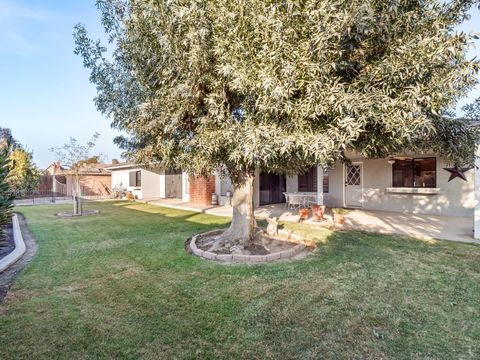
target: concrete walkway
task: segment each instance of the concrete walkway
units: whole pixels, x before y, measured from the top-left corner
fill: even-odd
[[[396,212],[374,211],[356,209],[350,210],[346,216],[346,222],[342,229],[375,232],[385,234],[396,234],[429,240],[437,239],[480,244],[480,240],[473,239],[473,218],[461,217],[450,217],[427,215],[404,214]],[[222,206],[204,206],[193,204],[176,199],[157,199],[138,200],[138,201],[154,205],[205,213],[217,216],[232,217],[232,209]],[[286,209],[283,203],[258,207],[255,211],[256,217],[260,219],[275,217],[282,221],[293,222],[299,222],[298,212]],[[332,215],[328,211],[323,222],[308,220],[304,223],[319,226],[333,227]]]
[[[207,206],[190,203],[179,199],[164,199],[154,198],[150,199],[146,199],[136,200],[138,202],[159,206],[170,208],[179,209],[183,210],[209,214],[218,216],[232,217],[232,208],[221,206]]]
[[[433,239],[439,239],[480,244],[480,241],[473,238],[473,218],[461,217],[450,217],[427,215],[406,214],[395,212],[372,211],[360,210],[353,210],[348,213],[346,227],[359,230],[370,231],[387,234],[399,234],[428,240]]]

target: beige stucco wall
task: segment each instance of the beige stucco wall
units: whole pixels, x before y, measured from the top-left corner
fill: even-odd
[[[368,160],[360,158],[351,158],[354,162],[358,161],[363,163],[363,208],[373,210],[396,211],[400,212],[452,216],[473,216],[474,200],[474,170],[465,173],[468,183],[458,178],[448,182],[450,174],[442,168],[447,166],[442,158],[437,157],[436,167],[437,175],[437,186],[439,193],[430,195],[416,194],[396,194],[386,193],[386,188],[392,187],[392,165],[388,164],[387,159]],[[326,206],[344,206],[344,165],[338,162],[329,172],[329,193],[324,195],[324,201]],[[414,157],[423,157],[435,155],[419,155]]]
[[[233,191],[233,187],[229,178],[222,177],[220,173],[216,171],[215,176],[215,192],[218,196],[219,205],[225,205],[227,202],[227,197],[221,194],[228,190]],[[254,192],[253,196],[254,200],[254,206],[257,207],[259,206],[260,198],[259,183],[259,179],[260,171],[256,169],[255,174],[255,178],[253,186],[254,188]]]
[[[129,170],[116,170],[111,172],[112,176],[111,177],[112,184],[112,188],[128,188],[129,184]]]
[[[160,197],[161,189],[161,175],[163,171],[157,168],[150,168],[146,169],[142,168],[141,180],[142,188],[142,198],[156,198]]]
[[[112,188],[119,187],[127,188],[127,191],[131,191],[138,199],[159,197],[161,190],[161,177],[160,175],[162,171],[160,169],[152,168],[147,169],[138,167],[131,167],[133,168],[121,169],[114,169],[111,171],[112,177]],[[129,181],[129,173],[139,170],[142,172],[141,177],[142,187],[131,187]]]
[[[190,200],[189,189],[189,176],[187,172],[183,171],[182,174],[182,200],[187,202]]]
[[[159,197],[162,198],[166,198],[166,192],[165,171],[164,169],[160,169],[158,170],[159,184]]]
[[[137,198],[142,199],[142,189],[139,187],[133,187],[129,185],[129,173],[132,171],[137,171],[141,168],[129,168],[127,169],[116,169],[111,171],[112,177],[112,188],[124,188],[128,190],[126,191],[131,191]]]

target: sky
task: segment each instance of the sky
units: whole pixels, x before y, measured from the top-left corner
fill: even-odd
[[[106,161],[120,157],[121,151],[113,143],[113,139],[118,133],[110,128],[110,120],[103,117],[97,112],[93,102],[96,93],[95,88],[89,81],[89,72],[83,67],[81,58],[73,54],[74,45],[72,33],[74,25],[80,22],[85,24],[93,37],[103,37],[99,14],[94,5],[94,0],[0,0],[0,127],[10,128],[15,138],[33,152],[34,160],[39,167],[46,167],[55,160],[54,155],[48,150],[53,147],[60,147],[72,137],[84,143],[96,132],[101,134],[94,152],[103,154]]]
[[[80,57],[73,54],[73,26],[79,22],[85,24],[91,36],[95,38],[104,38],[101,26],[99,13],[95,7],[95,0],[0,0],[0,127],[10,128],[15,138],[33,152],[36,164],[40,167],[46,167],[55,160],[54,155],[48,150],[53,147],[60,147],[72,137],[82,142],[87,142],[96,131],[101,134],[95,153],[101,153],[106,161],[120,157],[121,152],[113,143],[113,138],[119,133],[110,128],[110,120],[103,117],[96,110],[92,100],[96,94],[95,87],[88,81],[89,73],[83,66]],[[461,30],[469,32],[480,32],[480,13],[478,9],[473,9],[471,21],[462,25]],[[480,96],[480,85],[467,98],[460,101],[458,108]],[[480,57],[480,42],[476,48],[470,50],[469,55]]]

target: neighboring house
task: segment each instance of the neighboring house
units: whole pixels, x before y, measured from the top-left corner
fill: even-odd
[[[111,195],[111,174],[104,169],[110,165],[104,164],[86,164],[79,170],[81,191],[83,196],[94,196],[107,197]],[[42,172],[42,177],[41,182],[38,188],[39,192],[52,192],[59,196],[72,196],[74,192],[74,172],[67,168],[63,167],[58,163],[53,163]]]

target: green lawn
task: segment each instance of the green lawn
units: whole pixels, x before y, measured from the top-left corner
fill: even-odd
[[[193,257],[184,251],[184,240],[193,234],[228,225],[227,219],[133,203],[91,203],[88,207],[101,209],[101,215],[71,219],[57,219],[52,214],[70,206],[21,207],[39,244],[39,252],[34,261],[16,281],[6,302],[0,309],[0,358],[46,358],[144,358],[151,359],[180,358],[316,359],[321,358],[478,359],[480,354],[480,247],[446,242],[427,242],[397,237],[348,232],[334,233],[297,224],[285,225],[298,231],[304,229],[318,241],[318,249],[305,260],[254,266],[225,266]]]

